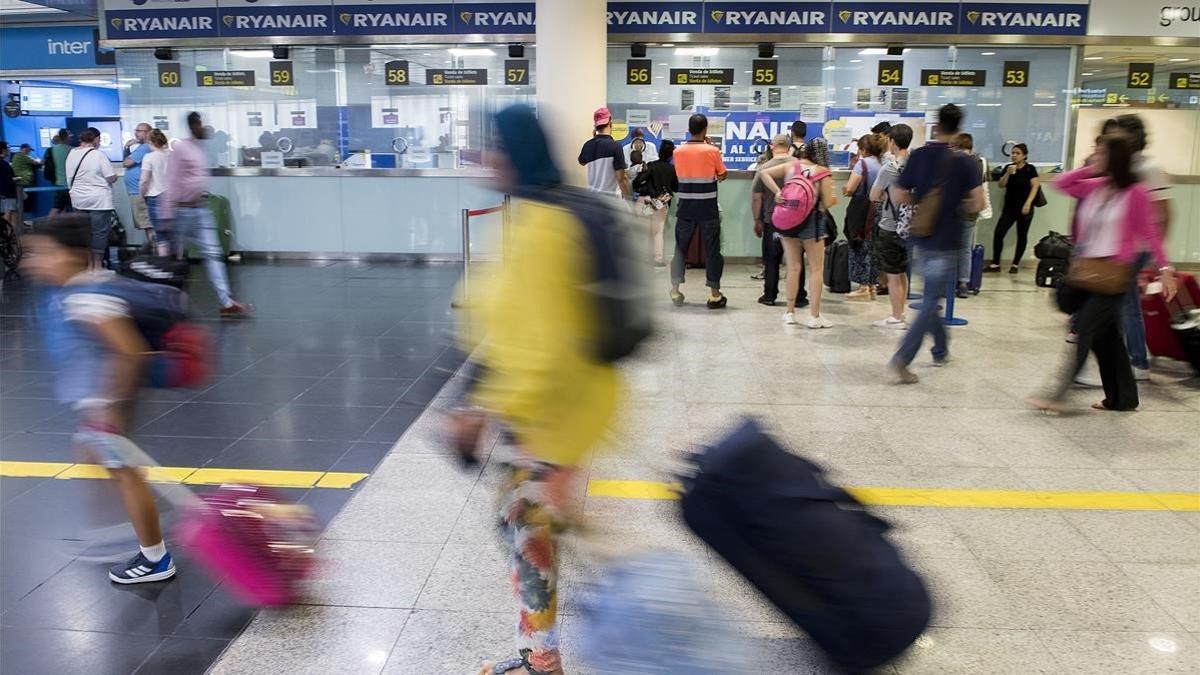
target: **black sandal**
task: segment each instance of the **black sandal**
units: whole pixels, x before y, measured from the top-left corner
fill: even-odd
[[[502,675],[522,667],[529,675],[550,675],[549,672],[536,670],[528,661],[529,650],[522,650],[521,655],[518,657],[505,660],[495,664],[491,668],[489,675]]]

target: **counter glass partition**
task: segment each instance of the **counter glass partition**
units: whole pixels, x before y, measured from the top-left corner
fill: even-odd
[[[286,59],[276,59],[271,49],[178,50],[173,61],[158,61],[152,50],[124,49],[117,52],[122,119],[127,130],[144,121],[163,129],[171,138],[186,135],[185,114],[195,109],[211,128],[208,159],[214,167],[307,167],[340,166],[366,168],[455,169],[479,165],[487,134],[487,115],[514,102],[532,103],[537,75],[508,61],[502,49],[483,47],[381,47],[323,47],[290,48]],[[532,48],[522,57],[532,63]]]
[[[810,137],[823,136],[834,146],[833,166],[848,166],[854,141],[882,120],[913,125],[918,145],[928,139],[933,127],[925,122],[939,106],[953,101],[966,109],[965,130],[974,134],[977,151],[994,161],[1002,160],[1008,142],[1026,142],[1036,163],[1060,164],[1067,150],[1068,89],[1071,85],[1072,48],[1032,48],[912,47],[890,57],[885,48],[868,46],[776,47],[772,59],[761,59],[757,47],[685,45],[649,47],[643,61],[649,61],[649,72],[642,78],[627,46],[609,47],[608,100],[619,122],[614,131],[619,138],[631,127],[644,127],[652,138],[683,139],[688,114],[702,111],[710,117],[710,135],[723,139],[726,164],[732,168],[749,168],[771,134],[787,129],[796,118],[807,122]],[[697,83],[697,76],[713,78],[712,83]],[[762,74],[774,62],[775,74]],[[935,72],[938,85],[928,86]]]

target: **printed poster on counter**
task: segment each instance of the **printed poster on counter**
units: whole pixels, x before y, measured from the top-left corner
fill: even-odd
[[[723,160],[728,169],[746,169],[757,162],[758,156],[768,148],[772,137],[777,134],[790,133],[791,124],[797,119],[796,111],[780,112],[731,112],[721,118],[723,123],[723,146],[722,150]],[[810,122],[808,125],[809,137],[813,138],[823,135],[823,122]],[[710,136],[715,134],[710,120]]]

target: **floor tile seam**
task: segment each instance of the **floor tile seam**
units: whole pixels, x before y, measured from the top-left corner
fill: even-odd
[[[380,665],[377,673],[382,673],[389,663],[404,632],[415,611],[414,608],[408,608],[402,623],[391,646],[390,646],[386,657]]]
[[[131,671],[131,675],[137,675],[146,664],[152,659],[154,655],[165,643],[171,636],[160,636],[159,642],[147,654]]]
[[[1174,615],[1170,610],[1157,600],[1157,598],[1151,593],[1129,573],[1124,569],[1123,564],[1155,564],[1155,561],[1113,561],[1112,564],[1131,586],[1136,589],[1147,599],[1166,617],[1176,624],[1178,630],[1189,632],[1187,628]],[[1176,518],[1184,527],[1190,524],[1177,516]],[[1168,561],[1174,563],[1178,561]]]
[[[397,408],[409,391],[425,376],[438,360],[452,347],[447,344],[429,363],[419,376],[413,378],[411,382],[388,408],[357,440],[360,440],[370,434],[383,420],[390,413]],[[419,423],[422,419],[434,406],[434,402],[449,385],[454,376],[465,364],[465,358],[463,363],[458,366],[438,391],[424,404],[405,403],[408,405],[421,405],[423,412],[410,424],[409,428]],[[407,428],[396,441],[386,455],[379,461],[381,462],[392,454],[407,432]]]
[[[44,579],[27,592],[15,600],[13,605],[7,610],[0,612],[0,625],[3,625],[3,617],[12,609],[23,600],[49,582],[68,567],[76,562],[82,554],[82,552],[72,557],[63,564],[49,576]],[[97,632],[95,631],[76,631],[79,632]],[[54,540],[58,542],[63,540]]]

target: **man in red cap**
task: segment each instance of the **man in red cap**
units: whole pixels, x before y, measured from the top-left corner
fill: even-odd
[[[626,172],[626,161],[621,147],[611,136],[612,115],[606,107],[600,107],[593,114],[594,136],[583,145],[578,160],[581,166],[586,167],[588,186],[593,191],[613,195],[619,194],[627,201],[630,197],[630,187]]]

